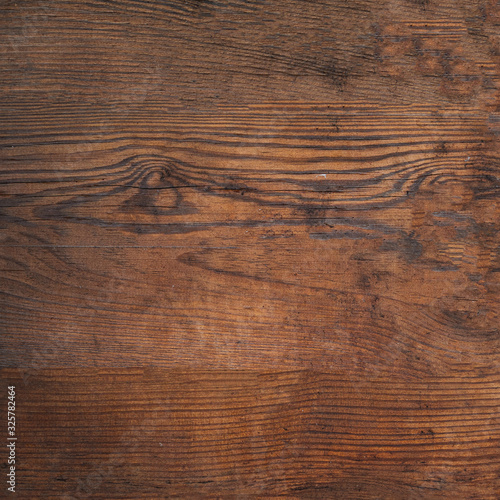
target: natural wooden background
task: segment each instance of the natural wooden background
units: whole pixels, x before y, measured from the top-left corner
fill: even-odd
[[[373,0],[173,0],[15,1],[0,1],[0,275],[1,422],[6,422],[6,385],[17,384],[18,449],[17,498],[102,498],[479,499],[500,499],[499,173],[500,95],[500,5],[497,1]]]

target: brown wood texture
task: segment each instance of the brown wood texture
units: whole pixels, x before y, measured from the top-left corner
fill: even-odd
[[[387,0],[383,1],[207,0],[5,1],[0,2],[0,325],[1,422],[7,422],[7,385],[16,384],[18,433],[16,498],[110,498],[470,499],[500,499],[500,234],[500,4],[496,1]],[[7,450],[0,459],[4,474]]]

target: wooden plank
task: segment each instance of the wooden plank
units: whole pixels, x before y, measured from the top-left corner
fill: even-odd
[[[17,383],[18,427],[22,434],[17,451],[20,456],[19,480],[27,497],[64,498],[358,498],[497,498],[500,489],[498,451],[500,441],[498,376],[419,377],[408,381],[389,376],[369,378],[332,370],[328,373],[308,372],[128,369],[124,370],[54,369],[38,371],[35,375],[4,370],[2,375]]]
[[[182,104],[210,106],[218,102],[242,103],[280,100],[332,102],[336,99],[374,99],[389,102],[442,104],[447,101],[495,106],[498,77],[498,7],[495,1],[450,1],[405,0],[373,2],[368,0],[308,2],[306,9],[300,0],[243,0],[220,2],[121,0],[88,2],[51,0],[47,2],[3,2],[2,34],[4,38],[1,79],[4,94],[15,101],[40,105],[42,96],[50,102],[112,102],[125,113],[129,105],[160,97]]]
[[[172,112],[167,122],[155,105],[130,115],[127,125],[137,135],[103,138],[91,125],[76,121],[71,132],[46,130],[33,144],[20,145],[23,138],[6,137],[5,162],[2,205],[9,227],[0,249],[7,275],[5,286],[4,344],[11,353],[5,360],[19,366],[27,361],[18,340],[29,341],[35,350],[55,349],[58,364],[114,364],[151,362],[165,366],[236,366],[252,368],[257,361],[273,368],[277,360],[286,367],[327,368],[347,358],[360,363],[383,362],[387,350],[402,363],[401,371],[443,371],[454,365],[489,366],[498,361],[498,268],[497,143],[492,132],[484,133],[484,117],[472,110],[442,109],[438,118],[429,106],[387,108],[362,103],[342,105],[230,107],[205,113]],[[40,114],[39,121],[59,123],[60,109]],[[92,150],[80,153],[78,143]]]

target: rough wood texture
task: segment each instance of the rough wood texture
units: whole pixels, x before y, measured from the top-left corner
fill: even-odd
[[[500,5],[495,1],[406,0],[368,1],[234,0],[230,2],[180,0],[4,1],[0,5],[0,362],[2,385],[17,383],[19,432],[18,498],[197,498],[498,499],[500,495],[500,337],[499,333],[500,211]]]
[[[43,498],[201,498],[322,498],[393,499],[498,498],[500,426],[499,377],[423,377],[407,382],[384,376],[370,381],[355,374],[347,381],[344,371],[316,372],[157,370],[79,370],[59,369],[40,372],[19,397],[19,424],[23,437],[17,452],[24,457],[21,476],[24,489],[44,492]]]

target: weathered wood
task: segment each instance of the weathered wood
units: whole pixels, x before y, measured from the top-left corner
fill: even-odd
[[[499,313],[499,132],[500,7],[496,1],[365,0],[312,2],[251,0],[217,1],[4,1],[0,7],[0,364],[2,382],[18,382],[20,431],[19,498],[93,495],[97,498],[498,498],[500,494],[498,433]],[[77,489],[80,480],[118,451],[121,460],[91,493]],[[119,440],[129,432],[140,432],[144,420],[154,427],[132,450]],[[96,435],[88,426],[96,419]]]
[[[498,452],[500,441],[498,376],[478,378],[474,376],[435,377],[423,376],[411,381],[381,376],[368,380],[365,375],[352,373],[350,380],[334,369],[327,374],[308,371],[165,371],[156,369],[92,370],[41,370],[24,384],[18,372],[8,372],[10,380],[19,381],[19,428],[23,430],[17,453],[24,457],[18,476],[28,499],[34,496],[30,492],[44,491],[44,498],[304,498],[428,498],[498,498]]]

